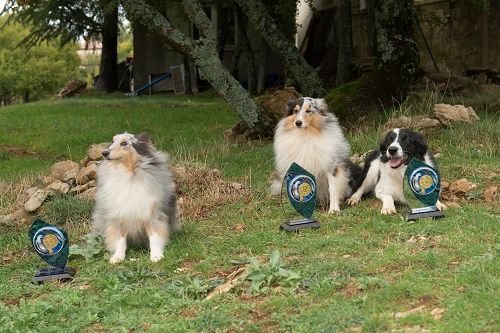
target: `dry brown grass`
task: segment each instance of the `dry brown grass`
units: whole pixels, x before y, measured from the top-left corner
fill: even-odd
[[[178,197],[178,201],[182,211],[181,216],[186,219],[200,219],[207,218],[218,207],[235,201],[241,198],[247,193],[246,186],[241,183],[229,181],[223,178],[221,171],[217,169],[212,169],[203,165],[195,164],[179,164],[172,167],[177,187]]]
[[[32,176],[15,181],[6,181],[0,180],[0,215],[5,215],[13,212],[23,208],[24,203],[28,198],[26,191],[29,188],[33,186],[34,181],[36,177]]]

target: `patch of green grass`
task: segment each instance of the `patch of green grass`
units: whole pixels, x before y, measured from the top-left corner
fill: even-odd
[[[237,180],[250,179],[250,196],[220,207],[204,221],[183,220],[183,230],[174,236],[165,251],[165,260],[151,264],[146,248],[130,248],[124,262],[115,266],[109,265],[105,254],[98,252],[88,261],[82,256],[72,256],[69,265],[78,269],[74,282],[33,285],[30,280],[35,271],[44,265],[30,247],[27,237],[28,224],[3,228],[0,237],[0,332],[31,331],[54,332],[64,331],[215,332],[233,331],[256,332],[268,331],[321,332],[360,330],[367,332],[399,331],[424,329],[437,332],[494,332],[500,329],[497,317],[500,307],[498,296],[500,211],[498,204],[485,204],[479,196],[447,211],[444,219],[408,223],[400,216],[380,216],[380,201],[370,197],[354,207],[344,207],[340,213],[330,216],[320,209],[314,215],[322,224],[321,229],[289,234],[277,229],[284,218],[278,198],[269,198],[267,179],[272,170],[272,146],[270,141],[230,144],[224,141],[222,132],[236,122],[236,117],[219,98],[158,97],[124,98],[114,96],[51,101],[0,108],[0,142],[37,153],[28,157],[0,153],[0,179],[6,183],[45,172],[53,161],[66,158],[81,159],[90,143],[109,141],[115,133],[150,131],[161,148],[170,152],[175,162],[201,163],[222,169],[225,177]],[[480,190],[500,182],[496,173],[500,161],[498,115],[479,108],[480,121],[437,130],[427,135],[431,148],[441,150],[439,164],[444,178],[452,180],[464,177],[477,183]],[[71,197],[57,199],[45,204],[40,217],[66,228],[74,245],[86,246],[93,203]],[[258,267],[271,282],[264,292],[248,294],[251,280],[207,302],[202,299],[219,278],[234,270],[231,260],[244,257],[258,258]],[[348,138],[355,154],[377,147],[382,131],[376,127],[349,131]],[[274,267],[284,267],[300,276],[302,286],[285,293],[276,281],[277,271]],[[420,307],[424,309],[402,319],[392,314]],[[274,250],[280,250],[280,263],[274,266],[267,263]],[[444,310],[442,320],[434,319],[430,312],[437,307]],[[235,224],[245,224],[243,231],[234,231]]]

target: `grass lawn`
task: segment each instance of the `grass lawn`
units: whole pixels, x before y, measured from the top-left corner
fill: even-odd
[[[500,145],[499,116],[487,110],[480,98],[472,100],[481,121],[432,131],[427,136],[431,148],[442,152],[439,161],[442,176],[449,181],[465,178],[478,184],[468,200],[461,201],[459,207],[449,209],[444,219],[408,223],[400,216],[380,216],[380,202],[372,198],[332,216],[319,209],[315,217],[323,223],[320,229],[292,235],[277,229],[284,218],[279,200],[268,196],[267,179],[272,170],[272,143],[268,141],[232,144],[224,141],[223,132],[238,119],[219,98],[207,95],[198,97],[92,97],[50,101],[0,108],[0,213],[5,214],[16,199],[16,185],[46,173],[53,162],[65,159],[81,160],[90,144],[109,141],[118,132],[150,132],[158,147],[170,153],[175,164],[203,165],[220,169],[227,180],[246,184],[248,191],[231,202],[213,208],[205,219],[182,218],[183,230],[175,236],[165,250],[165,260],[152,264],[145,249],[132,249],[127,252],[127,260],[116,266],[110,265],[102,252],[87,261],[82,257],[71,257],[69,265],[78,269],[74,282],[33,285],[30,278],[43,264],[31,248],[27,238],[28,224],[0,225],[0,332],[216,332],[220,331],[271,332],[352,332],[496,332],[500,331],[499,255],[500,207],[498,203],[485,203],[481,196],[486,186],[499,185]],[[93,202],[72,198],[60,198],[44,205],[39,214],[43,218],[64,228],[73,242],[84,246],[84,235],[89,233]],[[202,300],[217,278],[223,279],[238,267],[233,262],[252,258],[264,266],[264,276],[278,280],[269,287],[250,294],[250,281],[244,281],[229,292],[209,300]],[[347,132],[353,153],[361,153],[376,147],[383,130],[377,126],[359,126]],[[282,267],[292,272],[288,280],[279,277],[267,264],[273,250],[280,250]],[[431,112],[406,105],[399,108],[395,113]]]

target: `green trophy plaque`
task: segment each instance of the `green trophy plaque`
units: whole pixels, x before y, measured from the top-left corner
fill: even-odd
[[[443,212],[436,208],[436,204],[439,198],[440,190],[440,176],[438,170],[423,162],[414,158],[408,164],[405,174],[407,181],[407,190],[404,191],[411,210],[407,215],[407,220],[414,220],[428,217],[439,218],[444,216]],[[413,195],[409,194],[410,191]]]
[[[37,272],[33,278],[33,282],[37,283],[41,283],[48,280],[71,280],[75,272],[72,268],[66,266],[69,253],[69,241],[66,232],[55,226],[47,223],[37,218],[33,223],[29,231],[29,237],[33,247],[39,256],[52,267],[47,269],[42,269]]]
[[[316,220],[312,218],[316,204],[317,190],[315,177],[313,175],[296,163],[292,163],[292,164],[285,175],[284,182],[289,201],[294,210],[302,216],[302,218],[292,220],[288,219],[281,225],[281,229],[291,232],[297,231],[301,229],[312,228],[319,228],[320,224]]]

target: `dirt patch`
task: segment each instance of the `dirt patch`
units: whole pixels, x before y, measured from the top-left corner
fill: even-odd
[[[22,148],[16,146],[0,144],[0,152],[6,152],[16,156],[17,157],[32,157],[43,158],[42,154],[26,150]]]
[[[189,309],[188,308],[181,310],[179,313],[179,315],[185,318],[196,318],[198,316],[198,312],[196,310],[192,309]]]
[[[347,285],[340,289],[340,293],[348,298],[352,298],[362,293],[362,290],[359,289],[359,285],[357,281],[355,280],[351,280]]]
[[[3,302],[6,306],[11,307],[17,307],[20,303],[20,298],[12,298],[14,299],[9,299],[3,300]]]
[[[177,165],[172,168],[178,189],[178,201],[182,211],[180,215],[187,219],[203,219],[209,217],[216,208],[243,198],[247,191],[246,187],[241,183],[229,181],[223,178],[221,171],[217,169],[213,169],[198,165]]]
[[[190,270],[194,265],[194,261],[189,260],[185,260],[187,261],[182,262],[176,270],[180,272],[182,272]]]

